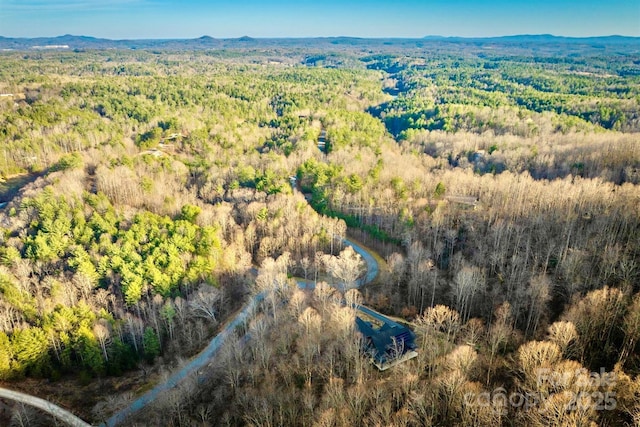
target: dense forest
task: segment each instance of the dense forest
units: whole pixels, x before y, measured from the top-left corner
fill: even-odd
[[[266,45],[194,50],[152,50],[4,51],[0,59],[0,385],[51,399],[97,425],[200,351],[254,294],[269,293],[245,327],[238,329],[207,370],[154,401],[153,410],[127,421],[128,425],[312,425],[316,426],[387,425],[636,425],[640,418],[640,46],[553,44],[424,42],[394,45],[341,41],[326,46]],[[342,299],[359,302],[404,322],[417,334],[418,358],[379,373],[362,351],[353,308]],[[381,272],[375,281],[357,290],[335,289],[325,283],[355,284],[362,269],[342,244],[348,234],[380,255]],[[9,425],[47,425],[52,422],[32,408],[0,402],[0,422]],[[319,283],[314,290],[298,290],[293,276]]]

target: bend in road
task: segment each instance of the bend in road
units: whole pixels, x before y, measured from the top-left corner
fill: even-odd
[[[169,390],[177,385],[191,374],[206,366],[209,362],[218,352],[227,339],[239,325],[245,324],[252,314],[260,301],[265,297],[262,293],[253,297],[224,329],[210,341],[206,348],[184,366],[174,373],[164,382],[159,384],[124,408],[115,413],[100,426],[114,427],[120,424],[152,402],[163,392]],[[24,403],[40,409],[73,427],[90,427],[90,425],[66,410],[50,402],[40,398],[11,390],[0,388],[0,397]],[[347,246],[351,246],[363,259],[367,266],[367,271],[361,284],[372,282],[378,274],[379,267],[377,262],[370,252],[354,242],[343,238],[343,243]],[[298,281],[299,286],[303,288],[308,286],[304,281]]]
[[[376,260],[370,252],[365,249],[361,246],[348,239],[343,239],[343,243],[347,246],[351,246],[364,260],[367,266],[367,271],[365,276],[361,284],[366,284],[371,282],[375,279],[379,272],[379,268],[378,264]]]
[[[62,421],[68,425],[74,427],[91,427],[91,425],[77,417],[70,412],[46,400],[37,397],[7,389],[0,388],[0,398],[8,399],[26,404],[41,410]]]
[[[128,406],[117,412],[101,425],[105,427],[115,427],[142,409],[157,398],[159,394],[174,387],[192,373],[204,367],[217,353],[228,337],[232,334],[236,327],[246,322],[260,301],[264,298],[264,294],[258,294],[252,298],[236,316],[219,334],[215,336],[206,348],[193,359],[175,373],[166,381],[158,385],[134,401]],[[351,246],[363,259],[367,266],[367,272],[361,284],[372,282],[378,274],[379,270],[378,264],[374,257],[364,248],[351,240],[343,239],[343,243],[347,246]],[[307,287],[304,282],[298,282],[300,287]]]

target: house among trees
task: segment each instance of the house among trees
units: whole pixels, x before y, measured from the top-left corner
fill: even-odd
[[[324,129],[322,129],[318,139],[318,144],[317,142],[318,148],[319,150],[326,154],[326,130]]]
[[[480,200],[476,197],[472,196],[466,196],[452,195],[450,196],[446,196],[445,199],[452,203],[471,206],[475,208],[478,204]]]
[[[359,331],[363,336],[363,348],[365,352],[371,356],[371,361],[376,367],[382,371],[406,360],[412,359],[417,356],[415,340],[415,334],[408,328],[364,307],[359,307],[359,310],[365,313],[381,323],[379,327],[374,325],[358,316],[355,321]]]

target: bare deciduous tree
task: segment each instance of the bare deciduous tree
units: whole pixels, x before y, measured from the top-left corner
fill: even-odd
[[[396,292],[398,292],[404,275],[406,271],[406,263],[403,255],[399,253],[395,252],[387,258],[387,263],[391,272],[393,281],[396,287]]]
[[[304,278],[306,281],[308,277],[308,272],[311,266],[311,262],[308,257],[304,256],[300,261],[300,266],[303,270]]]
[[[471,370],[478,356],[476,351],[470,345],[459,345],[450,353],[446,357],[446,368],[452,370],[458,370],[462,374],[468,378]]]
[[[319,301],[323,316],[325,314],[327,309],[335,297],[336,290],[326,282],[320,282],[315,285],[314,294],[315,298]]]
[[[329,273],[334,277],[340,281],[343,290],[347,290],[356,286],[357,280],[366,270],[364,262],[361,257],[351,246],[347,246],[339,255],[338,257],[328,256],[324,256],[324,262]]]
[[[221,289],[205,284],[201,284],[197,291],[189,298],[188,305],[193,316],[205,318],[211,320],[213,324],[217,324],[217,317],[224,303],[224,293]]]
[[[565,358],[571,353],[571,346],[578,337],[578,334],[574,324],[567,321],[559,321],[552,324],[548,329],[550,340],[558,345]]]
[[[453,290],[456,310],[460,313],[463,322],[467,320],[470,314],[471,307],[470,303],[477,292],[484,287],[484,277],[480,269],[474,267],[464,266],[456,273],[452,288]]]
[[[471,318],[463,327],[463,336],[466,342],[473,345],[477,345],[477,344],[481,338],[485,333],[485,327],[484,323],[481,319],[477,318]]]
[[[105,361],[109,361],[108,356],[107,347],[110,342],[111,333],[110,329],[109,324],[105,319],[101,319],[93,326],[93,332],[101,347]]]
[[[265,299],[270,305],[275,320],[277,321],[277,314],[280,303],[285,297],[288,298],[290,293],[296,288],[290,286],[287,274],[290,263],[290,257],[289,253],[284,253],[276,260],[269,258],[264,259],[256,279],[256,285],[259,291],[265,294]]]
[[[435,330],[446,334],[447,341],[454,341],[457,333],[460,327],[460,316],[456,311],[442,305],[437,305],[434,307],[426,309],[424,315],[415,320],[417,323],[432,327]]]
[[[359,290],[357,289],[350,289],[344,294],[345,302],[346,306],[349,307],[356,309],[359,305],[361,305],[363,299],[361,294]]]
[[[304,291],[297,289],[293,294],[289,302],[289,306],[292,312],[292,317],[297,318],[302,312],[303,308],[306,304],[307,297]]]
[[[613,332],[619,324],[623,323],[624,312],[626,308],[625,295],[620,289],[606,287],[590,292],[583,298],[574,302],[565,313],[563,319],[573,322],[579,335],[578,341],[581,346],[583,360],[593,360],[595,355],[599,358],[613,356],[613,354],[607,354],[602,350],[613,351],[618,351],[610,345]]]
[[[487,370],[487,384],[489,383],[493,365],[494,358],[502,347],[507,343],[513,331],[513,324],[510,304],[506,302],[498,307],[495,314],[495,318],[488,331],[488,338],[490,354],[489,368]]]
[[[538,327],[541,317],[544,316],[548,309],[547,305],[551,297],[551,283],[549,277],[546,275],[538,275],[533,277],[530,281],[527,294],[528,294],[528,311],[525,332],[528,336],[534,334]]]
[[[549,370],[562,359],[562,353],[560,347],[555,343],[547,341],[531,341],[522,345],[518,350],[518,359],[519,365],[524,377],[524,382],[530,389],[535,390],[538,383],[539,383],[541,370],[545,369]]]
[[[624,343],[619,358],[619,363],[624,364],[629,356],[635,349],[640,339],[640,292],[634,296],[631,304],[627,310],[627,313],[624,318],[622,329],[624,333]]]
[[[309,337],[313,334],[319,333],[322,320],[321,316],[311,307],[307,307],[299,317],[299,322],[303,325],[305,330],[305,334]]]

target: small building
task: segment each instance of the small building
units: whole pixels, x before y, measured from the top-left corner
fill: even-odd
[[[318,149],[324,153],[326,154],[326,130],[322,129],[319,136],[317,144]]]
[[[449,196],[445,196],[445,199],[452,203],[471,206],[475,208],[478,204],[479,202],[479,198],[472,196],[451,195]]]
[[[365,313],[371,316],[382,323],[379,327],[374,325],[358,316],[356,319],[356,324],[359,331],[363,337],[363,349],[371,358],[372,363],[380,370],[385,370],[401,362],[417,356],[415,340],[415,335],[410,329],[383,316],[368,309]]]

